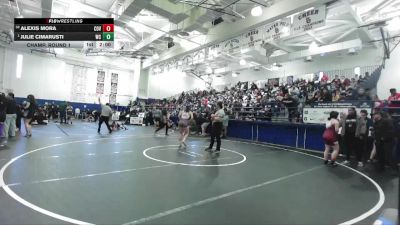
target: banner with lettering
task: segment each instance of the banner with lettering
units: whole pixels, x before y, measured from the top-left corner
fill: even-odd
[[[290,35],[291,26],[291,22],[290,18],[284,18],[284,19],[277,21],[276,21],[265,26],[264,39],[267,42],[275,41],[280,39],[284,37],[286,37]]]
[[[221,53],[223,49],[222,47],[222,43],[218,43],[218,44],[213,45],[208,48],[208,54],[207,52],[208,57],[213,57]]]
[[[249,31],[242,35],[242,42],[241,46],[246,48],[249,47],[253,47],[257,44],[261,44],[262,40],[262,33],[260,29],[256,28],[256,29],[249,30]]]
[[[267,83],[272,86],[279,85],[279,78],[272,78],[268,79],[268,82]]]
[[[325,103],[321,102],[313,104],[309,106],[305,106],[303,109],[303,122],[305,123],[324,124],[327,120],[331,111],[336,111],[340,113],[348,114],[348,108],[355,107],[358,115],[362,109],[366,109],[369,115],[372,110],[373,106],[373,102],[369,101],[356,101],[354,102],[333,102]]]
[[[233,38],[229,40],[223,42],[222,45],[223,51],[228,53],[232,53],[239,49],[240,49],[240,37],[236,37],[238,38]]]
[[[105,71],[99,70],[98,71],[97,77],[96,94],[103,94],[104,92],[104,87],[105,75]]]
[[[326,22],[326,7],[325,5],[320,7],[305,11],[298,14],[293,17],[292,32],[292,34],[295,34],[304,32],[320,27],[324,26]]]

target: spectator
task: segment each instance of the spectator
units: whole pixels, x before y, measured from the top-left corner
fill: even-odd
[[[7,104],[7,100],[4,93],[1,93],[0,96],[0,125],[1,137],[4,137],[4,128],[5,124],[4,124],[6,120]]]
[[[227,136],[227,130],[229,122],[229,116],[228,111],[225,107],[224,109],[225,115],[223,118],[223,127],[222,138],[226,138]]]
[[[32,128],[30,124],[34,116],[37,106],[36,101],[33,95],[28,95],[26,100],[24,101],[23,106],[23,110],[24,122],[26,133],[25,137],[31,137],[32,135]]]
[[[63,123],[67,124],[67,111],[68,103],[65,101],[61,103],[59,107],[60,119],[60,124],[64,124]]]
[[[17,105],[16,108],[16,128],[18,129],[18,133],[21,133],[21,120],[23,117],[22,107],[21,105]]]
[[[364,88],[360,87],[359,89],[358,87],[357,96],[357,100],[364,101],[371,101],[371,97],[367,95],[366,90]]]
[[[342,129],[341,131],[341,135],[344,139],[344,146],[345,144],[347,150],[346,155],[346,159],[343,164],[349,164],[350,162],[350,157],[353,152],[357,149],[358,144],[358,140],[356,137],[357,119],[357,115],[356,111],[354,107],[352,107],[348,109],[348,113],[343,119],[342,117],[341,125]]]
[[[336,89],[333,94],[332,97],[332,101],[335,102],[339,101],[341,97],[341,94],[340,89]]]
[[[168,124],[169,116],[168,111],[164,108],[162,111],[162,117],[159,123],[159,125],[157,129],[155,130],[154,134],[155,134],[160,130],[165,127],[166,128],[165,131],[165,135],[168,136]],[[188,126],[187,124],[186,126]]]
[[[157,127],[161,126],[160,125],[161,117],[162,117],[161,112],[161,110],[156,108],[155,106],[153,112],[154,122]]]
[[[329,92],[327,88],[324,88],[322,91],[319,101],[324,102],[332,102],[332,96]]]
[[[297,111],[297,106],[298,102],[291,96],[287,93],[286,93],[282,101],[285,105],[287,108],[288,112],[288,116],[289,122],[292,122],[292,120],[295,116]]]
[[[4,135],[6,138],[15,136],[16,127],[17,111],[17,106],[14,98],[14,94],[12,93],[8,93],[8,95],[6,99],[7,105],[6,113],[6,117],[4,127]]]
[[[355,95],[354,97],[353,87],[352,89],[351,87],[347,89],[346,94],[345,100],[348,101],[352,101],[356,100]]]
[[[201,123],[202,134],[200,135],[205,136],[206,134],[207,129],[210,124],[211,120],[211,116],[208,110],[210,109],[208,107],[204,113],[204,120],[202,124]]]
[[[368,119],[368,114],[367,110],[361,110],[360,115],[357,122],[356,132],[355,135],[358,140],[357,142],[359,143],[356,150],[356,155],[358,163],[358,166],[361,167],[364,165],[364,157],[368,152],[368,144],[369,146],[368,140],[370,128],[371,128],[373,124],[371,119],[369,117]]]
[[[394,139],[395,131],[393,123],[389,116],[382,112],[378,112],[374,114],[374,132],[375,136],[376,148],[378,160],[378,171],[385,171],[385,164],[391,164],[392,168],[394,168],[397,166],[392,162],[394,161],[392,153],[394,145]]]
[[[332,81],[332,83],[336,84],[335,85],[335,86],[339,86],[341,83],[341,81],[338,75],[335,75],[335,77]]]
[[[397,90],[395,88],[391,88],[390,90],[390,94],[391,94],[388,98],[389,107],[392,108],[400,108],[400,93],[397,93]],[[396,111],[395,109],[391,109],[390,112],[392,113]]]
[[[80,108],[76,107],[78,108],[75,108],[75,119],[79,119],[80,115]]]

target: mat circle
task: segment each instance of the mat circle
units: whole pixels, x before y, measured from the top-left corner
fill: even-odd
[[[186,163],[174,162],[158,159],[148,155],[147,152],[151,151],[152,150],[164,150],[161,148],[165,148],[164,151],[165,149],[170,147],[174,147],[178,148],[178,145],[165,145],[163,146],[154,146],[143,150],[143,154],[146,158],[159,162],[175,165],[191,166],[198,167],[223,167],[237,165],[242,163],[246,161],[247,157],[244,155],[238,152],[224,148],[221,148],[222,152],[225,151],[231,152],[240,156],[243,158],[239,161],[231,163],[212,165],[214,164],[204,164]]]

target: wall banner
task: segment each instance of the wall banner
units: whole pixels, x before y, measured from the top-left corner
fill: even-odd
[[[105,77],[105,71],[99,70],[98,73],[97,78],[97,82],[100,83],[104,83]]]
[[[267,80],[269,81],[267,82],[268,84],[273,86],[278,85],[279,85],[279,78],[272,78]]]
[[[232,53],[237,50],[240,49],[240,38],[238,37],[239,38],[234,38],[223,42],[222,45],[223,51],[225,52]]]
[[[105,71],[99,70],[98,69],[97,81],[96,90],[96,94],[103,94],[104,92],[104,87],[105,75]]]
[[[305,106],[303,109],[303,122],[305,123],[324,124],[327,120],[331,111],[336,111],[340,113],[347,113],[349,107],[355,107],[358,115],[362,109],[366,109],[369,115],[372,110],[373,106],[373,102],[368,102],[358,101],[356,102],[344,102],[316,103],[310,106]]]
[[[112,104],[116,104],[116,98],[118,87],[118,74],[116,73],[111,73],[111,86],[109,99],[109,103]]]
[[[248,32],[242,35],[242,41],[241,39],[242,44],[241,45],[246,48],[249,47],[253,47],[258,44],[261,44],[262,40],[262,33],[260,29],[256,28],[256,29],[249,30]]]
[[[277,21],[276,21],[265,26],[264,33],[264,40],[267,42],[275,41],[288,36],[291,34],[291,19],[289,18],[284,18],[284,19]]]
[[[222,52],[223,47],[222,46],[223,43],[220,43],[213,45],[208,48],[207,56],[210,58],[212,58],[212,57],[217,55]]]
[[[320,27],[324,26],[326,22],[326,7],[325,5],[318,8],[314,8],[314,9],[302,12],[300,14],[293,16],[292,34],[295,34],[307,31]]]
[[[103,94],[104,92],[104,83],[97,83],[96,90],[96,94]]]

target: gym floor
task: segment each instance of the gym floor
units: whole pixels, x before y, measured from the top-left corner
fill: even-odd
[[[71,125],[59,125],[52,123],[46,126],[34,126],[32,138],[19,137],[9,140],[7,146],[0,150],[0,184],[2,188],[0,192],[0,224],[80,224],[84,223],[97,224],[341,224],[372,224],[384,208],[397,208],[398,194],[398,178],[385,173],[377,173],[368,166],[359,171],[341,165],[334,168],[323,165],[320,156],[272,146],[229,139],[222,141],[222,153],[218,154],[205,152],[204,148],[208,145],[209,138],[188,137],[188,149],[178,150],[178,133],[164,136],[164,129],[157,135],[153,135],[154,128],[129,126],[127,131],[118,131],[109,135],[104,125],[101,135],[96,133],[96,123],[75,123]]]

